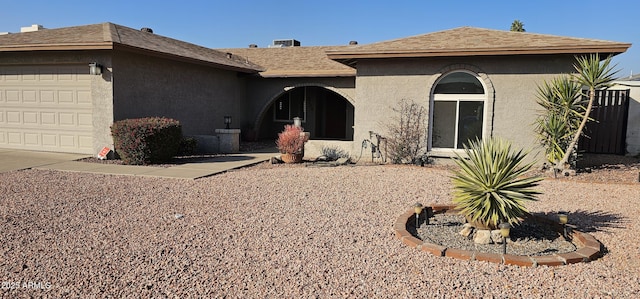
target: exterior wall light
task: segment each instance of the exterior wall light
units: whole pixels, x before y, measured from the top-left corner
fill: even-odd
[[[414,211],[416,215],[415,220],[416,218],[416,228],[420,227],[419,226],[419,218],[423,208],[423,205],[420,203],[416,203],[414,206]]]
[[[230,125],[232,122],[232,117],[230,116],[224,116],[224,123],[226,127],[224,128],[226,129],[230,129]]]
[[[558,217],[559,221],[562,226],[563,230],[563,236],[566,240],[567,238],[567,232],[566,225],[568,222],[568,215],[564,212],[560,212],[558,215]]]
[[[505,222],[504,222],[499,225],[499,227],[501,235],[503,238],[503,254],[506,254],[506,250],[507,240],[510,234],[510,230],[511,226],[509,223]]]
[[[102,73],[102,65],[99,64],[95,62],[93,62],[89,64],[90,72],[91,75],[101,75]]]

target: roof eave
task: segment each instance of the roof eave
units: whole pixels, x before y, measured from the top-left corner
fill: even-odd
[[[275,70],[269,70],[258,73],[262,78],[291,78],[322,77],[356,77],[356,71],[354,70],[337,71],[333,70],[327,71],[297,71]]]
[[[610,53],[615,55],[625,52],[632,44],[620,44],[613,46],[597,46],[555,47],[533,48],[513,48],[491,49],[450,49],[428,50],[414,50],[382,51],[336,51],[326,52],[329,58],[335,60],[343,60],[369,58],[407,58],[430,57],[448,57],[471,56],[497,56],[520,55],[535,55],[558,54],[577,54],[600,53]]]
[[[36,44],[14,45],[4,45],[0,46],[0,52],[6,52],[29,51],[60,51],[83,50],[108,50],[113,49],[113,43],[109,42],[103,42],[99,43],[88,43],[66,44]]]

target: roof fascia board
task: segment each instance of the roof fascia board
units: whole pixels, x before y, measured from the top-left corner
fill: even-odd
[[[34,44],[26,45],[16,45],[0,46],[0,52],[27,51],[52,51],[85,50],[109,50],[113,49],[113,43],[109,42],[105,42],[103,43],[92,43],[70,44],[52,44],[32,45]]]
[[[265,72],[259,72],[260,76],[264,78],[290,78],[319,77],[356,77],[356,71],[348,71],[338,72],[334,71],[322,72],[299,72],[293,71],[289,72],[285,71],[267,71]]]
[[[335,60],[340,59],[375,58],[395,58],[424,57],[439,57],[476,56],[516,55],[556,54],[577,54],[600,53],[612,53],[619,54],[624,52],[632,45],[628,44],[622,44],[614,46],[599,46],[577,47],[550,48],[506,49],[485,49],[463,50],[449,50],[427,51],[381,51],[353,52],[343,51],[327,52],[328,57]]]

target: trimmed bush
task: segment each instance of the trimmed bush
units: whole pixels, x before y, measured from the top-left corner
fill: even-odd
[[[176,120],[162,117],[148,117],[150,118],[128,119],[115,122],[111,127],[111,131],[114,141],[115,150],[121,158],[125,164],[136,165],[140,165],[155,164],[170,161],[179,151],[182,138],[182,132],[180,123]]]
[[[192,155],[196,152],[197,146],[197,141],[195,138],[191,137],[185,137],[181,140],[180,145],[180,147],[177,155],[180,156],[187,156]]]

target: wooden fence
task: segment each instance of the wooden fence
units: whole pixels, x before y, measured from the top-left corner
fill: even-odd
[[[593,108],[589,116],[595,120],[588,122],[583,133],[587,135],[581,137],[578,148],[582,152],[588,153],[611,154],[625,155],[627,123],[628,119],[629,99],[630,90],[597,90]]]

